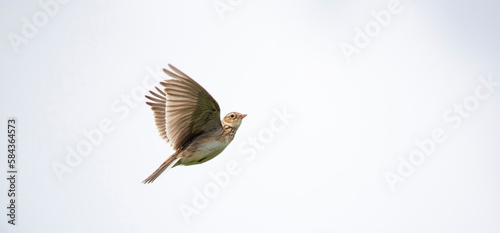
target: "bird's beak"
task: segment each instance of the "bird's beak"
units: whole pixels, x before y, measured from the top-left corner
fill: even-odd
[[[248,115],[246,114],[242,114],[239,119],[242,119],[246,117]]]

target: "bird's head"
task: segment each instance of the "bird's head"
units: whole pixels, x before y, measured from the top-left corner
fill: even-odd
[[[231,127],[238,128],[241,124],[243,118],[247,116],[247,114],[243,114],[236,112],[232,112],[225,115],[225,116],[222,121],[223,125],[227,125]]]

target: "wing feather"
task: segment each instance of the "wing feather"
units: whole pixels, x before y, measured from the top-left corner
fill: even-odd
[[[171,71],[164,69],[166,74],[173,78],[159,83],[164,87],[163,90],[156,86],[156,92],[150,91],[151,96],[145,96],[153,102],[146,102],[153,110],[156,124],[161,137],[171,144],[175,150],[181,149],[185,147],[201,133],[210,131],[221,127],[220,116],[220,109],[218,104],[212,96],[199,84],[184,73],[173,66],[169,64]]]

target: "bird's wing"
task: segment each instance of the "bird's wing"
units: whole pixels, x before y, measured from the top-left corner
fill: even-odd
[[[167,136],[166,125],[166,94],[161,90],[157,87],[155,87],[158,93],[151,91],[149,92],[153,95],[151,96],[145,95],[147,96],[145,97],[154,102],[145,102],[149,105],[150,105],[154,113],[155,121],[158,131],[161,137],[169,144],[170,140]]]
[[[161,136],[169,142],[175,150],[184,148],[195,138],[201,133],[210,131],[222,127],[220,119],[220,109],[218,104],[215,100],[202,86],[185,74],[170,64],[169,66],[174,72],[164,69],[164,72],[173,78],[160,83],[165,87],[163,91],[157,89],[160,94],[152,93],[157,98],[147,97],[155,102],[153,103],[149,102],[154,112],[157,126]]]

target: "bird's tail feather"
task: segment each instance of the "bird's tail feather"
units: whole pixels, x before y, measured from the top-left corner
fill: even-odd
[[[142,182],[142,183],[147,184],[151,183],[160,176],[163,172],[168,170],[174,166],[180,159],[180,156],[178,156],[178,152],[176,152],[170,156],[164,163],[162,163],[160,167],[147,178],[143,181]]]

